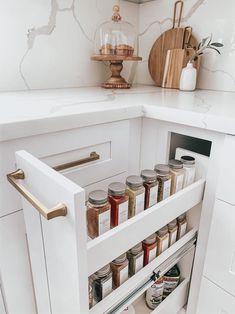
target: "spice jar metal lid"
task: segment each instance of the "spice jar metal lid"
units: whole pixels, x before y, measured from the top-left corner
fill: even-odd
[[[125,194],[126,189],[126,185],[120,182],[115,182],[111,183],[108,187],[108,191],[109,195],[117,196]]]
[[[168,162],[170,168],[173,169],[182,169],[183,167],[183,162],[179,160],[173,159],[169,160],[169,164]]]
[[[95,273],[97,276],[101,278],[104,277],[109,274],[109,273],[111,269],[110,264],[108,264],[106,265],[99,270]]]
[[[142,243],[139,243],[130,249],[130,253],[134,254],[135,255],[141,252],[142,250]]]
[[[183,156],[182,155],[181,160],[183,163],[183,164],[188,165],[194,165],[195,163],[195,158],[191,156]]]
[[[157,173],[159,175],[165,175],[169,174],[170,170],[170,167],[168,165],[162,164],[158,164],[156,165],[155,165],[154,169]]]
[[[181,215],[176,219],[181,222],[182,221],[186,219],[186,214],[185,213]]]
[[[106,203],[107,201],[108,195],[106,191],[100,190],[96,190],[89,193],[88,197],[88,201],[93,204],[97,205],[101,205]]]
[[[144,240],[142,241],[146,244],[154,244],[152,243],[156,242],[156,234],[155,233],[151,235]]]
[[[143,180],[140,176],[132,175],[133,176],[128,176],[126,180],[126,184],[130,187],[132,187],[137,188],[142,186],[143,184]]]
[[[143,179],[143,180],[148,182],[149,181],[155,181],[157,179],[157,175],[155,171],[153,170],[146,169],[141,171],[141,176]]]
[[[121,255],[115,259],[113,261],[114,264],[121,264],[125,261],[127,257],[126,258],[126,253],[125,253]]]
[[[173,220],[168,224],[168,228],[171,229],[175,228],[177,225],[177,220],[175,219]]]
[[[168,228],[169,227],[165,226],[164,227],[158,230],[157,233],[159,236],[163,236],[167,234],[168,232]]]

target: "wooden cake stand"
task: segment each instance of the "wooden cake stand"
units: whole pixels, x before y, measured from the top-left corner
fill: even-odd
[[[141,61],[142,59],[141,57],[135,56],[129,56],[107,55],[93,55],[90,60],[99,61],[109,61],[110,63],[110,69],[112,73],[111,77],[104,83],[102,85],[103,88],[114,89],[127,89],[131,87],[131,83],[130,85],[120,74],[123,68],[123,61]]]

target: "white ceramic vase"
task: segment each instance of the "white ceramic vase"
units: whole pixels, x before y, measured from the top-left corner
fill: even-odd
[[[193,63],[189,62],[188,63],[186,67],[182,69],[180,80],[180,90],[185,91],[193,91],[196,89],[197,77],[197,70],[193,67]]]

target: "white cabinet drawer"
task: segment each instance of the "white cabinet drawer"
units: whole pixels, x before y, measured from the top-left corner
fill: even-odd
[[[214,210],[208,244],[204,271],[204,275],[219,286],[235,296],[235,226],[235,207],[229,204],[219,200],[216,200]]]
[[[234,314],[235,310],[235,298],[221,289],[205,278],[203,278],[200,290],[199,300],[198,303],[197,314]]]
[[[0,143],[0,182],[1,186],[0,195],[0,217],[20,208],[21,204],[19,196],[7,181],[6,174],[12,171],[15,167],[15,152],[19,150],[26,150],[52,167],[67,163],[73,162],[90,156],[90,153],[95,151],[100,157],[98,160],[93,161],[62,171],[64,175],[81,186],[89,185],[121,173],[127,171],[128,165],[129,124],[128,120],[113,123],[98,125],[61,132],[48,134],[6,142]]]
[[[221,161],[221,165],[218,183],[217,193],[217,198],[218,198],[227,202],[231,204],[235,205],[235,169],[234,165],[235,147],[235,136],[226,136],[225,144],[223,148],[223,156]]]

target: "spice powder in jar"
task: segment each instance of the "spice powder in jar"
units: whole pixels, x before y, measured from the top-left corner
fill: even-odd
[[[112,261],[111,266],[112,271],[113,275],[113,287],[114,289],[118,287],[124,283],[128,278],[128,268],[129,262],[127,258],[126,253],[124,253],[114,260]]]
[[[157,203],[158,191],[158,186],[157,175],[155,171],[154,170],[150,170],[146,169],[141,171],[141,177],[143,178],[144,182],[143,184],[145,188],[145,209],[146,209],[156,204]]]
[[[155,166],[154,170],[156,171],[157,175],[157,179],[159,184],[158,191],[158,202],[159,202],[165,199],[170,196],[171,186],[171,177],[169,165],[159,164]]]
[[[93,282],[94,298],[96,302],[100,302],[102,300],[108,295],[112,292],[112,274],[110,264],[108,264],[96,272],[93,276]]]
[[[88,197],[87,208],[87,217],[88,233],[89,237],[93,239],[110,230],[110,225],[111,207],[109,202],[108,201],[108,196],[106,192],[102,190],[96,190],[92,192],[91,192]]]
[[[169,238],[168,227],[166,226],[157,231],[157,256],[158,256],[163,252],[169,247]]]
[[[195,179],[196,170],[195,163],[195,158],[191,156],[183,156],[182,155],[181,160],[183,164],[183,167],[185,171],[184,182],[184,187],[186,187],[193,183],[194,183]]]
[[[127,257],[129,261],[129,275],[130,277],[137,273],[139,270],[143,268],[144,256],[144,252],[142,248],[142,243],[139,243],[127,252]]]
[[[177,235],[178,229],[177,220],[175,219],[173,220],[168,224],[169,240],[169,246],[173,245],[177,240]]]
[[[187,226],[186,214],[185,213],[181,215],[177,218],[178,231],[177,236],[177,240],[178,240],[184,236],[186,234]]]
[[[155,233],[153,234],[147,238],[142,242],[144,253],[144,266],[145,266],[149,263],[156,258],[157,252],[156,239],[156,235]]]
[[[126,180],[127,188],[127,192],[129,196],[129,218],[130,218],[134,216],[143,211],[144,211],[145,189],[143,185],[143,181],[141,177],[139,176],[128,176]]]
[[[171,176],[171,195],[183,189],[184,177],[185,171],[183,168],[183,163],[179,160],[171,159],[170,161],[169,159],[169,164]]]
[[[108,187],[109,201],[111,205],[111,226],[114,227],[124,222],[128,219],[128,201],[129,197],[126,192],[126,185],[122,183],[118,182],[113,182],[115,183],[111,183]]]

